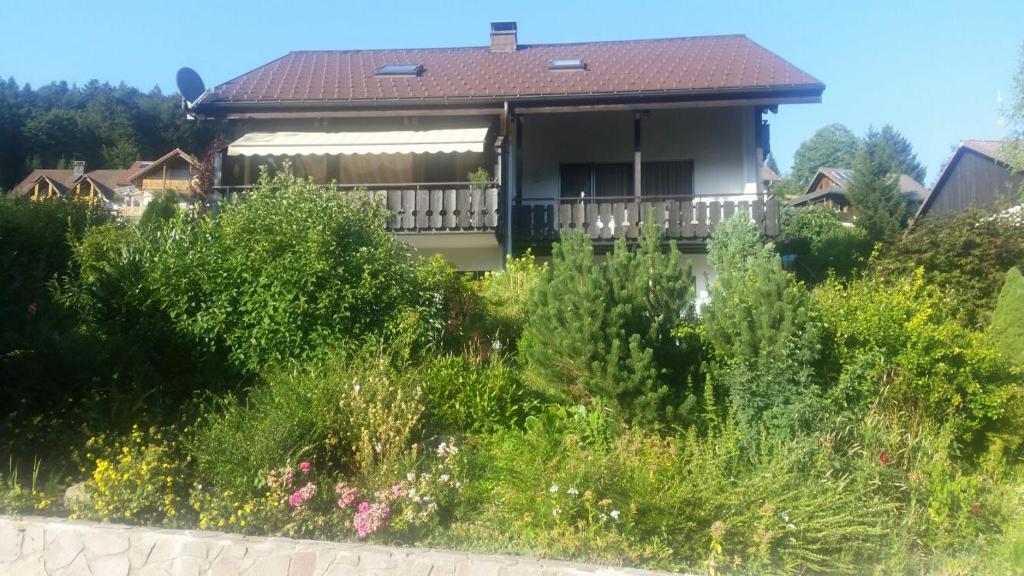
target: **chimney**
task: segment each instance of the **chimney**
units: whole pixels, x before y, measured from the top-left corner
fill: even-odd
[[[490,25],[490,50],[493,52],[513,52],[517,50],[517,24],[513,21],[505,21],[503,22],[492,22]]]
[[[86,162],[77,160],[73,162],[73,177],[76,178],[81,177],[85,172],[85,168]]]

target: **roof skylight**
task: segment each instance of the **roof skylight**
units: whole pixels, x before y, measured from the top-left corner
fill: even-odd
[[[423,71],[423,65],[419,64],[386,64],[379,67],[374,75],[379,76],[419,76]]]
[[[553,59],[549,61],[549,70],[586,70],[586,64],[580,59]]]

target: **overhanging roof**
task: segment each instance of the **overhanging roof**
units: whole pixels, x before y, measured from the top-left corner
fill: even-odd
[[[245,135],[229,145],[227,155],[258,156],[291,155],[408,154],[468,152],[484,152],[488,127],[475,128],[374,132],[253,132]]]
[[[557,99],[599,101],[616,98],[749,98],[752,93],[777,102],[793,97],[818,100],[825,86],[820,81],[743,35],[667,39],[520,45],[515,51],[493,51],[486,47],[395,50],[296,51],[215,87],[195,110],[204,114],[236,110],[349,107],[358,105],[376,109],[398,104],[413,106],[432,104],[447,106],[509,101],[519,103]],[[375,73],[380,66],[398,63],[423,65],[421,75],[404,77],[381,77]],[[586,63],[586,70],[550,71],[549,61],[565,58],[579,59]]]

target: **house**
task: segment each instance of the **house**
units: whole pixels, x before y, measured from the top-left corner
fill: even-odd
[[[768,146],[766,114],[785,104],[820,102],[824,84],[743,35],[553,44],[521,44],[515,22],[492,22],[489,45],[479,47],[292,52],[215,87],[185,106],[192,117],[226,119],[234,140],[214,160],[217,195],[233,194],[253,184],[259,169],[279,170],[287,158],[295,172],[338,187],[365,188],[392,212],[386,226],[423,253],[441,253],[462,270],[500,269],[506,255],[529,250],[545,255],[564,228],[583,230],[592,237],[600,253],[616,238],[636,239],[639,224],[652,219],[692,257],[698,278],[706,271],[706,240],[719,221],[737,212],[750,215],[767,235],[777,234],[779,201],[766,192],[760,171]],[[469,172],[488,173],[487,182],[467,182]]]
[[[1009,165],[999,159],[999,149],[1003,142],[996,140],[963,140],[956,149],[938,177],[935,184],[917,212],[915,222],[925,217],[956,214],[972,207],[995,209],[1005,205],[1019,203],[1024,185],[1024,174],[1013,172]]]
[[[844,221],[852,221],[854,216],[851,204],[847,194],[847,189],[854,175],[854,170],[845,168],[822,167],[815,174],[803,195],[790,201],[787,206],[796,207],[823,204],[840,212]],[[927,193],[926,188],[912,177],[906,174],[900,174],[897,179],[897,187],[906,200],[909,212],[914,213],[924,200]]]
[[[124,200],[121,213],[129,218],[138,218],[151,200],[168,191],[174,192],[180,205],[186,206],[195,201],[195,194],[198,189],[198,176],[202,165],[197,159],[177,147],[157,160],[136,162],[130,169],[131,174],[128,179],[131,188],[124,193]]]
[[[186,205],[192,201],[200,165],[196,159],[179,149],[175,149],[155,161],[137,161],[126,169],[106,169],[85,171],[85,161],[74,161],[72,169],[36,169],[20,182],[9,194],[8,198],[27,198],[38,200],[58,198],[83,200],[102,204],[130,219],[137,219],[151,199],[165,191],[172,190],[179,194],[180,203]]]

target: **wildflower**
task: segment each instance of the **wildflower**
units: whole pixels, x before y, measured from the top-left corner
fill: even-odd
[[[716,520],[709,529],[709,531],[713,539],[718,540],[724,535],[725,531],[725,524],[720,520]]]
[[[28,314],[33,317],[36,313],[38,309],[38,307],[37,303],[33,302],[34,303],[29,304],[27,308]]]
[[[390,509],[386,504],[380,503],[371,504],[364,501],[359,504],[357,513],[353,517],[353,526],[360,538],[364,538],[386,526],[390,517]]]
[[[354,393],[358,394],[360,391],[361,390],[361,386],[358,384],[357,384],[353,386]]]
[[[578,495],[579,493],[577,489],[573,487],[570,487],[570,488],[566,490],[566,494],[574,496]]]
[[[399,498],[406,494],[406,490],[404,486],[400,483],[396,484],[392,487],[392,494],[397,498]]]
[[[560,513],[561,512],[560,508],[554,508],[552,511],[553,515],[557,517]]]
[[[977,515],[981,513],[981,505],[978,503],[974,503],[971,507],[969,512],[973,515]]]
[[[299,469],[304,473],[309,473],[312,469],[312,465],[309,461],[304,461],[299,464]]]
[[[293,484],[294,476],[294,470],[290,466],[284,469],[284,473],[280,479],[279,485],[285,488],[291,488]]]
[[[348,486],[342,483],[338,483],[335,488],[336,493],[340,495],[337,504],[340,509],[345,509],[354,502],[358,495],[358,492],[356,488]]]
[[[309,482],[301,488],[295,491],[288,499],[289,506],[298,507],[302,505],[302,504],[315,496],[317,492],[317,488],[315,484],[311,482]]]
[[[412,482],[416,481],[416,476],[414,472],[409,472],[407,475],[407,481]]]
[[[618,520],[621,513],[617,510],[612,510],[609,514],[614,520]]]
[[[439,478],[441,481],[445,483],[449,482],[450,478],[451,477],[447,474],[442,474]]]
[[[447,451],[448,446],[446,442],[441,442],[438,447],[437,450],[438,455],[444,456]]]
[[[553,493],[557,493],[559,490],[559,488],[557,484],[552,484],[550,488],[549,487],[549,492]]]
[[[891,460],[890,456],[887,451],[883,450],[880,454],[879,456],[879,460],[882,465],[887,465],[889,464]]]

